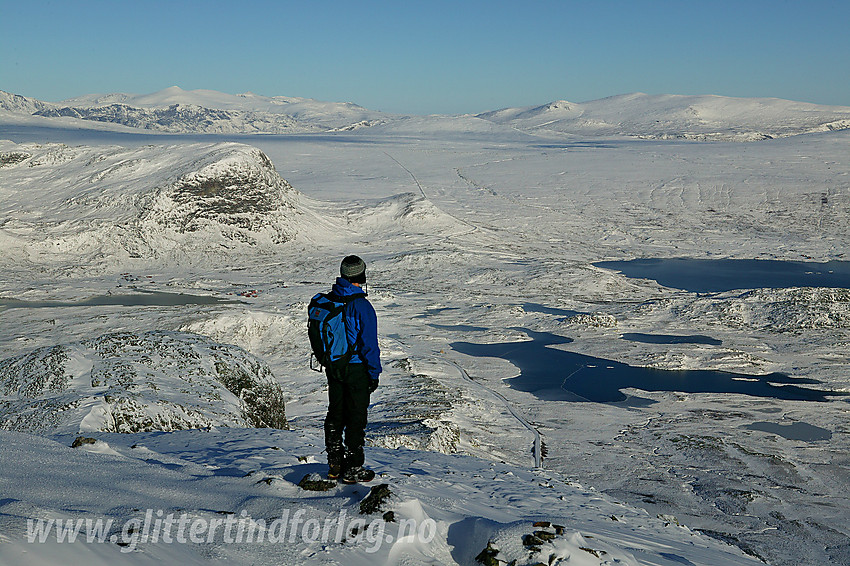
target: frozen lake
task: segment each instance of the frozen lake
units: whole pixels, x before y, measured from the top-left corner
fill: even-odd
[[[756,430],[770,433],[778,435],[786,439],[812,442],[816,441],[829,440],[833,437],[833,433],[827,429],[819,427],[803,422],[790,423],[786,424],[760,421],[743,427],[752,430]]]
[[[208,296],[150,291],[141,291],[137,293],[95,296],[78,301],[31,301],[0,298],[0,309],[25,308],[89,307],[94,306],[165,306],[202,305],[244,303],[244,301]]]
[[[658,334],[636,333],[624,333],[620,337],[625,340],[650,344],[694,344],[717,345],[722,345],[722,341],[703,335],[674,335]]]
[[[793,378],[783,373],[775,372],[765,375],[752,375],[721,371],[703,370],[669,370],[632,366],[627,364],[550,347],[570,343],[571,339],[544,332],[516,329],[526,333],[532,340],[491,344],[478,344],[467,342],[454,342],[450,344],[454,350],[470,356],[499,358],[509,361],[521,371],[517,377],[505,380],[512,388],[531,393],[546,401],[586,401],[604,403],[647,404],[647,401],[623,393],[624,389],[635,388],[640,390],[697,393],[726,393],[773,399],[800,401],[827,401],[828,396],[825,392],[800,386],[819,384],[815,379]]]
[[[753,259],[704,259],[682,258],[644,258],[625,261],[609,261],[595,262],[595,266],[618,271],[631,278],[653,279],[663,286],[701,293],[720,292],[738,289],[803,287],[819,287],[850,288],[850,262],[842,261],[815,262]]]

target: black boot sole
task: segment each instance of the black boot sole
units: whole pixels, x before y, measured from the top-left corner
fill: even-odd
[[[347,479],[343,477],[340,481],[346,484],[351,485],[359,483],[367,483],[373,480],[375,476],[373,472],[368,479],[364,478],[365,479],[355,480]]]

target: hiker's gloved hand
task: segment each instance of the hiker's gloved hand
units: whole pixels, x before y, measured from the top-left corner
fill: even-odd
[[[370,393],[374,392],[377,388],[379,384],[379,379],[377,378],[372,378],[370,381],[369,389]]]

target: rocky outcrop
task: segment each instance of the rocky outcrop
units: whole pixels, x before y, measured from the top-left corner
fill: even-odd
[[[159,263],[217,261],[222,251],[249,247],[273,247],[293,239],[298,232],[299,195],[288,182],[279,176],[269,158],[259,149],[236,143],[194,144],[175,146],[147,146],[138,148],[69,146],[61,144],[16,144],[0,141],[0,163],[6,188],[14,190],[23,205],[2,226],[30,256],[80,265],[111,261],[155,260]]]
[[[294,188],[277,174],[270,160],[259,149],[244,147],[230,148],[202,167],[159,189],[149,203],[144,197],[140,201],[140,222],[149,229],[162,228],[183,234],[190,232],[216,231],[224,237],[248,243],[255,243],[263,236],[272,243],[281,243],[290,239],[296,231],[288,220],[295,213]]]
[[[72,434],[95,431],[128,433],[151,431],[166,431],[217,426],[286,428],[283,391],[266,364],[238,347],[219,343],[195,334],[157,331],[143,333],[121,332],[73,343],[40,348],[29,353],[0,361],[0,428],[38,433],[57,432]]]

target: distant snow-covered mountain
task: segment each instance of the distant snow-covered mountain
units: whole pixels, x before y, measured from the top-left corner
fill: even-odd
[[[633,93],[582,103],[558,101],[540,106],[503,109],[479,114],[479,118],[531,132],[555,132],[584,135],[625,136],[662,139],[720,140],[751,141],[815,132],[850,128],[850,107],[817,105],[771,98],[734,98],[718,96],[650,95],[641,93]]]
[[[32,98],[10,93],[0,90],[0,110],[16,114],[34,114],[54,106],[52,104],[43,102]]]
[[[173,133],[184,133],[188,132],[224,134],[231,133],[284,133],[312,131],[319,129],[298,122],[287,115],[268,115],[249,112],[212,109],[194,105],[176,104],[163,108],[139,108],[119,103],[104,106],[47,108],[34,113],[34,115],[48,117],[70,117],[79,119],[113,123],[138,128],[155,130]]]
[[[352,129],[381,123],[387,119],[381,112],[371,111],[351,103],[324,102],[305,98],[279,97],[266,97],[249,93],[234,95],[206,90],[186,91],[175,86],[152,94],[140,95],[119,93],[87,95],[57,103],[48,103],[0,91],[0,109],[17,114],[26,114],[51,118],[68,117],[84,120],[119,124],[136,128],[174,133],[265,133],[269,134],[302,133]]]
[[[850,107],[817,105],[771,98],[734,98],[710,95],[703,96],[626,94],[583,103],[556,101],[539,106],[500,109],[475,115],[413,117],[372,111],[352,103],[323,102],[311,99],[279,96],[267,97],[249,93],[234,95],[207,90],[186,91],[175,86],[152,94],[92,94],[56,103],[49,103],[0,91],[0,110],[20,116],[73,119],[171,133],[234,134],[283,134],[346,131],[382,126],[381,132],[410,130],[412,123],[417,132],[443,130],[451,124],[468,131],[472,121],[498,128],[552,136],[570,135],[659,139],[750,141],[850,128]]]
[[[207,108],[234,111],[265,112],[280,114],[295,114],[312,109],[315,113],[328,114],[354,112],[369,112],[374,113],[352,103],[323,102],[307,98],[278,96],[270,97],[248,93],[234,95],[210,90],[185,90],[174,86],[157,92],[143,95],[119,93],[105,94],[91,94],[62,101],[57,105],[85,108],[122,104],[139,108],[160,108],[176,105],[192,105]]]

